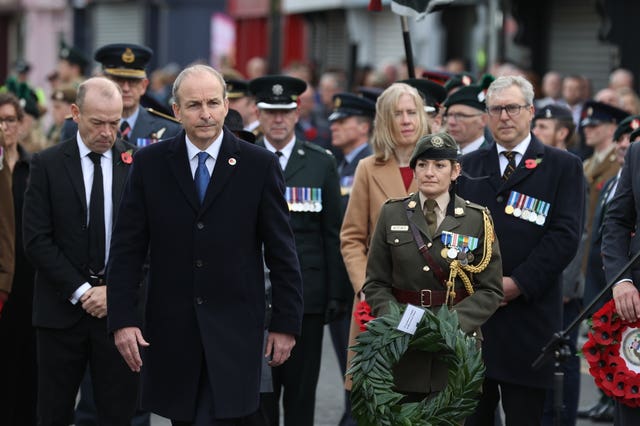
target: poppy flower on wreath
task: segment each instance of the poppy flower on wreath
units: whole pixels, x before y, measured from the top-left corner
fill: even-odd
[[[362,301],[357,304],[353,315],[358,324],[359,324],[359,328],[362,332],[366,331],[366,324],[371,320],[375,319],[375,317],[371,315],[371,307],[366,301]]]
[[[640,370],[640,321],[630,322],[624,321],[616,314],[614,301],[611,300],[595,313],[590,322],[591,327],[587,341],[581,350],[589,366],[589,372],[594,378],[595,384],[607,395],[630,407],[640,407],[640,374],[635,372]]]
[[[131,164],[133,161],[133,156],[132,154],[133,150],[131,149],[128,150],[121,153],[121,159],[123,163],[127,164]]]

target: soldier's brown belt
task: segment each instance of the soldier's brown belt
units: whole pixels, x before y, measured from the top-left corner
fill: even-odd
[[[392,293],[398,302],[411,304],[417,306],[429,308],[430,307],[437,307],[445,304],[446,296],[447,291],[441,291],[425,289],[420,291],[414,291],[392,288]],[[459,289],[456,293],[453,303],[455,305],[468,296],[467,292],[463,289]]]

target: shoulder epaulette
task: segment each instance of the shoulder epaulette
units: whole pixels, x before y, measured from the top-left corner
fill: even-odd
[[[321,152],[322,153],[333,157],[333,153],[329,150],[322,147],[314,143],[306,141],[304,141],[303,144],[304,147],[317,152]]]
[[[398,202],[402,202],[410,198],[411,198],[412,194],[408,195],[410,196],[395,198],[386,199],[385,204]]]
[[[146,108],[147,111],[152,114],[160,117],[173,122],[180,124],[180,121],[176,118],[167,114],[163,113],[152,108]]]
[[[468,207],[473,208],[477,210],[484,211],[489,211],[487,207],[474,203],[468,200],[465,200],[465,205]]]

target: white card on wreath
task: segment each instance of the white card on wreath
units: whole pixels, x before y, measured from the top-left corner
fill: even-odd
[[[425,313],[424,309],[419,308],[410,304],[408,304],[406,309],[403,315],[397,328],[400,331],[402,331],[412,335],[415,333],[418,324]]]

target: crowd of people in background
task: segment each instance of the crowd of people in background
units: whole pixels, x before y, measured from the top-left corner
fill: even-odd
[[[367,264],[373,238],[375,253],[383,258],[384,231],[375,231],[385,201],[406,198],[419,190],[415,161],[439,160],[424,153],[434,147],[433,138],[422,139],[442,131],[453,163],[450,184],[462,209],[465,199],[490,208],[501,250],[502,291],[491,289],[492,303],[468,329],[479,329],[482,323],[487,376],[478,410],[466,424],[501,424],[499,401],[507,424],[555,425],[550,368],[532,371],[531,362],[554,332],[568,326],[606,285],[601,249],[605,214],[615,194],[627,150],[640,133],[640,100],[632,72],[612,70],[607,87],[594,88],[585,76],[554,71],[539,77],[510,63],[497,64],[480,77],[455,58],[437,69],[417,68],[410,79],[404,62],[363,68],[350,76],[342,69],[319,70],[305,63],[292,63],[269,75],[266,59],[253,57],[241,71],[225,65],[218,72],[196,61],[184,70],[178,64],[167,64],[146,74],[153,51],[143,46],[120,43],[100,47],[92,57],[100,65],[91,73],[92,62],[82,51],[62,44],[57,69],[48,76],[49,88],[30,85],[29,72],[34,65],[18,60],[0,90],[0,364],[7,367],[0,387],[0,425],[95,424],[97,417],[110,424],[149,425],[149,410],[169,416],[176,424],[208,424],[208,416],[243,419],[222,424],[312,426],[324,327],[327,323],[341,369],[335,380],[344,380],[360,325],[352,317],[358,302],[380,296],[378,277],[393,273]],[[162,228],[175,226],[194,238],[179,240],[201,251],[196,262],[179,256],[182,273],[189,283],[206,287],[203,271],[245,285],[238,277],[210,268],[222,246],[210,246],[196,234],[222,239],[215,221],[225,221],[229,231],[241,225],[218,206],[241,209],[246,202],[253,208],[244,216],[247,239],[255,238],[242,250],[229,249],[228,265],[240,265],[236,272],[262,280],[263,269],[274,287],[267,293],[226,294],[244,301],[235,308],[259,307],[251,321],[230,314],[228,328],[240,324],[248,341],[232,352],[239,358],[217,357],[215,344],[187,327],[208,329],[232,346],[237,338],[192,312],[207,307],[212,318],[224,307],[211,303],[216,294],[189,290],[176,299],[174,314],[187,319],[170,330],[187,343],[171,350],[171,342],[162,340],[160,302],[171,303],[171,240]],[[604,394],[594,406],[579,410],[580,358],[573,356],[565,364],[563,426],[575,426],[577,416],[611,422],[617,408]],[[270,198],[252,193],[249,201],[230,196],[221,183],[236,170],[248,189],[251,173],[242,168],[245,160],[263,172]],[[263,362],[262,377],[249,375],[259,394],[228,383],[239,378],[240,362],[265,351],[275,358]],[[100,199],[107,239],[96,248],[87,223],[95,197],[113,183]],[[183,360],[199,364],[181,370],[191,383],[173,373],[160,381],[159,365],[172,368],[171,351],[187,347],[199,354]],[[189,157],[179,168],[176,184],[157,166],[186,144]],[[234,125],[224,128],[261,149],[247,151],[222,129],[226,108],[233,110]],[[338,426],[356,426],[350,408],[350,377],[345,377],[344,411]],[[196,221],[180,228],[158,210],[164,203],[177,217]],[[215,111],[203,130],[192,108]],[[179,187],[192,177],[196,182],[183,207]],[[447,214],[448,200],[430,212],[439,216],[430,238]],[[109,243],[113,232],[117,265],[109,265]],[[443,388],[435,372],[426,375],[435,391]],[[216,211],[191,215],[191,206],[208,206]],[[224,364],[233,371],[216,376],[212,364]],[[109,274],[120,277],[117,289],[109,294]],[[165,386],[189,389],[179,400]],[[578,329],[569,337],[573,353],[578,351]],[[213,400],[213,414],[201,407],[203,397]],[[139,351],[150,354],[147,375]],[[137,373],[142,368],[142,398],[138,394]],[[129,217],[118,216],[119,196]],[[223,388],[243,397],[232,403]],[[531,214],[525,221],[514,213],[527,209]],[[285,200],[276,200],[275,193],[284,190]],[[291,221],[281,222],[288,206]]]

